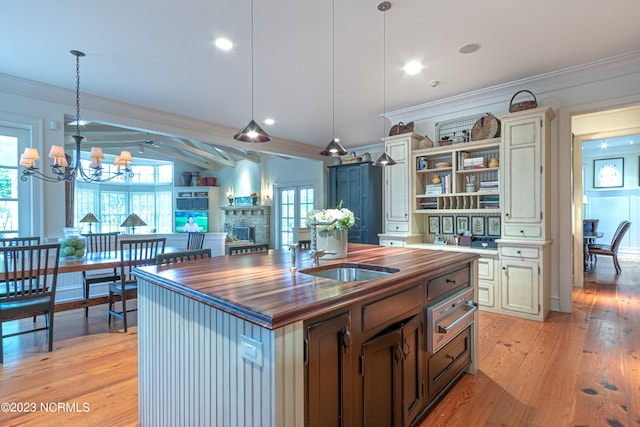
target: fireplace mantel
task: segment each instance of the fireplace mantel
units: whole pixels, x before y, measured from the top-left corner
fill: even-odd
[[[270,210],[271,206],[261,206],[226,206],[221,208],[227,216],[242,215],[270,215]]]

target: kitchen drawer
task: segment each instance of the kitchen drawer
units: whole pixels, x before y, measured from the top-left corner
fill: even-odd
[[[461,288],[470,286],[470,266],[466,266],[447,274],[432,279],[427,282],[427,302],[432,302],[441,297],[446,295],[450,295]]]
[[[450,383],[459,374],[465,369],[471,360],[471,325],[440,350],[436,353],[430,356],[427,367],[428,373],[428,397],[430,401]]]
[[[393,239],[395,238],[383,237],[385,238],[380,238],[379,241],[380,246],[395,247],[404,247],[405,245],[405,239],[403,238]]]
[[[513,246],[505,246],[500,248],[500,252],[501,256],[508,257],[523,259],[525,258],[530,259],[537,259],[539,256],[539,248],[535,247]]]
[[[528,225],[508,224],[504,224],[504,237],[516,237],[537,238],[541,238],[542,234],[542,225]]]
[[[386,232],[389,233],[408,233],[409,231],[409,224],[406,222],[387,222],[386,227]]]
[[[393,295],[378,300],[373,302],[362,305],[362,331],[366,333],[389,321],[396,320],[402,315],[413,310],[421,311],[422,305],[422,298],[424,290],[420,284],[417,284],[408,289]]]
[[[495,260],[492,258],[478,258],[478,275],[479,279],[492,280],[494,279],[495,271]]]
[[[495,308],[494,292],[495,284],[491,281],[487,281],[479,280],[478,285],[478,303],[482,308],[491,309]]]

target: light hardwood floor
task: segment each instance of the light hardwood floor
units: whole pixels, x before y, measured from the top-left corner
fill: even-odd
[[[596,268],[586,275],[584,289],[574,289],[574,312],[570,314],[552,312],[544,324],[485,312],[480,312],[480,371],[475,375],[464,375],[447,396],[435,406],[419,426],[631,426],[640,424],[640,262],[622,261],[623,273],[616,278],[610,258],[601,257]],[[106,320],[106,306],[91,307],[89,320],[84,318],[82,309],[56,313],[54,348],[52,353],[46,352],[46,332],[4,339],[5,363],[0,368],[0,402],[12,404],[15,410],[21,405],[36,403],[36,412],[0,412],[0,425],[137,425],[137,332],[135,313],[130,320],[129,333],[123,334],[119,320],[109,329]],[[16,322],[5,324],[5,330],[18,326]]]

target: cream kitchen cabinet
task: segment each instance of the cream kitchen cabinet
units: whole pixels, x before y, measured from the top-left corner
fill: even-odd
[[[540,321],[544,320],[550,309],[550,241],[540,242],[512,241],[498,241],[501,271],[500,284],[500,308],[502,313]]]
[[[546,241],[550,233],[550,215],[547,211],[550,206],[550,122],[555,116],[551,108],[538,108],[508,115],[502,118],[502,141],[500,157],[502,162],[501,191],[501,198],[503,202],[502,217],[502,238]]]
[[[404,246],[407,241],[421,241],[421,226],[414,218],[412,211],[411,197],[412,192],[410,175],[412,171],[411,164],[411,151],[418,148],[421,136],[413,132],[385,138],[385,152],[397,163],[393,166],[383,168],[384,194],[384,219],[383,232],[379,235],[380,245],[389,246]]]

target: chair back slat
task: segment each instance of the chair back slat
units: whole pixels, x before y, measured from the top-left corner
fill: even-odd
[[[31,297],[55,294],[59,261],[60,243],[53,244],[20,246],[12,246],[0,247],[0,257],[3,263],[2,281],[2,289],[0,296],[0,301],[25,299]]]
[[[38,236],[34,237],[22,237],[4,238],[0,238],[0,247],[17,246],[24,246],[39,245],[41,238]]]
[[[160,253],[164,252],[166,242],[166,238],[154,238],[150,239],[120,240],[120,257],[121,279],[125,282],[132,282],[136,280],[132,273],[133,268],[145,265],[154,265],[156,262],[156,256]]]
[[[189,232],[188,234],[187,249],[190,250],[197,250],[202,249],[204,241],[205,235],[205,233],[197,232]]]
[[[206,248],[208,249],[190,250],[158,254],[156,257],[156,265],[166,265],[176,263],[192,261],[203,259],[211,257],[211,248]]]
[[[89,253],[117,251],[118,249],[118,236],[121,234],[118,232],[110,232],[108,233],[86,233],[81,235],[87,238],[87,252]]]

